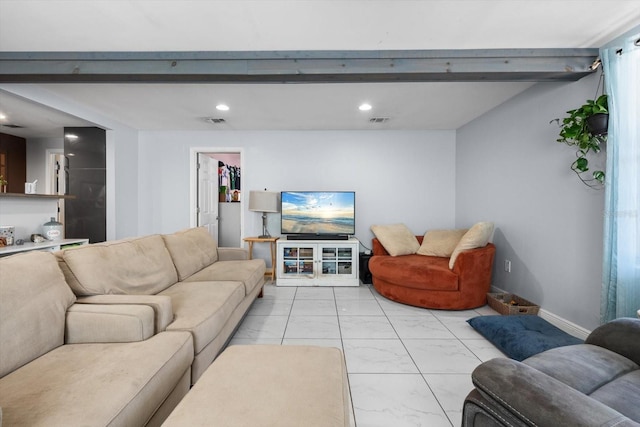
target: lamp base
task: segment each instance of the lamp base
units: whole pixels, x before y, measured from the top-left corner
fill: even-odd
[[[258,236],[260,238],[269,238],[271,237],[267,229],[266,223],[267,219],[267,215],[266,212],[263,212],[262,217],[262,226],[263,230],[262,231],[262,235]]]

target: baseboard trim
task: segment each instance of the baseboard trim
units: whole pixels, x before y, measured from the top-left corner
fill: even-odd
[[[580,339],[585,340],[591,331],[579,326],[544,309],[540,309],[538,315],[545,320],[562,330]]]
[[[580,339],[585,340],[591,331],[575,324],[567,320],[544,309],[540,308],[538,315],[540,317],[567,333],[576,337]],[[508,293],[507,291],[500,289],[496,287],[492,286],[491,291],[498,293]]]

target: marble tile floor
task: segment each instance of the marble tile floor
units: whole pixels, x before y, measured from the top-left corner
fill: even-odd
[[[461,425],[463,399],[473,387],[470,374],[477,365],[492,358],[505,356],[467,324],[466,320],[474,316],[498,314],[488,306],[466,311],[446,311],[417,308],[393,302],[379,295],[371,285],[356,287],[278,287],[270,282],[265,285],[263,298],[256,300],[231,340],[230,345],[256,344],[317,345],[338,347],[344,351],[357,427],[452,426]]]

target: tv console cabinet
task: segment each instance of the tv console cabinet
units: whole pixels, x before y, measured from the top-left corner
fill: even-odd
[[[359,256],[359,241],[354,237],[347,240],[287,240],[281,239],[276,242],[277,250],[277,275],[276,286],[359,286],[358,268]]]

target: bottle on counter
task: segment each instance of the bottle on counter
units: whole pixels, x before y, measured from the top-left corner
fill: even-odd
[[[63,224],[56,221],[54,217],[51,217],[51,220],[43,225],[43,233],[45,238],[52,241],[59,240],[63,239]]]

